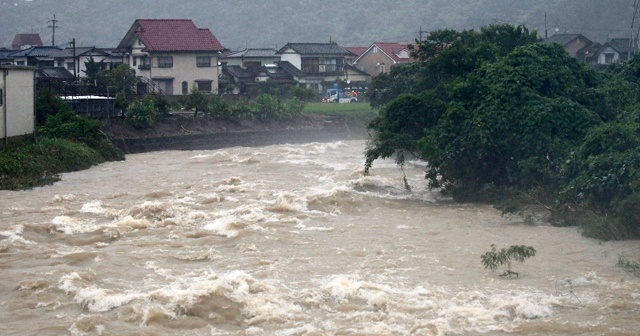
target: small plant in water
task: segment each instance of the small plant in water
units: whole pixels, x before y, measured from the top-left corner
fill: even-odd
[[[632,260],[630,259],[625,255],[620,255],[617,262],[616,266],[621,267],[627,271],[628,272],[633,274],[637,276],[640,276],[640,259],[636,260]]]
[[[509,276],[514,275],[518,278],[519,274],[511,269],[512,264],[514,261],[519,262],[523,262],[536,254],[536,250],[532,246],[518,245],[513,245],[507,248],[503,248],[498,251],[494,243],[491,246],[491,251],[487,252],[481,256],[482,263],[486,269],[489,269],[494,272],[498,267],[505,266],[506,268],[504,272],[499,276]]]

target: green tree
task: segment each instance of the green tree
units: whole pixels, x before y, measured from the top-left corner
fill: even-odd
[[[99,62],[95,62],[94,58],[91,55],[88,60],[85,63],[85,69],[87,70],[83,70],[88,80],[92,81],[98,79],[98,76],[101,71],[103,66],[104,60],[102,60]]]
[[[365,168],[367,172],[376,159],[395,156],[399,165],[404,162],[406,150],[421,158],[438,158],[437,154],[445,154],[445,152],[431,153],[426,152],[437,148],[437,130],[440,119],[453,104],[453,88],[485,63],[490,63],[507,54],[517,46],[534,43],[538,40],[535,33],[530,32],[522,26],[516,27],[509,25],[493,25],[477,31],[462,31],[444,30],[431,33],[425,41],[419,41],[411,53],[416,60],[416,65],[396,69],[389,77],[382,76],[379,80],[390,84],[372,85],[369,95],[379,105],[389,105],[382,109],[380,116],[371,122],[369,128],[374,131],[374,135],[367,148]],[[440,158],[437,162],[441,165],[447,161]],[[402,92],[414,94],[406,97]]]
[[[438,175],[457,196],[471,195],[490,184],[500,187],[515,187],[521,190],[527,190],[541,186],[553,190],[559,186],[559,168],[574,148],[579,145],[589,129],[601,122],[599,116],[583,104],[585,92],[599,83],[595,71],[571,57],[558,45],[537,43],[516,48],[512,53],[495,62],[486,64],[451,87],[451,101],[435,127],[421,140],[421,154],[430,164],[428,175],[433,181]]]
[[[204,113],[206,113],[208,103],[208,99],[206,95],[200,91],[197,87],[194,87],[191,92],[188,99],[186,104],[186,108],[190,110],[194,110],[194,117],[196,117],[201,110]]]
[[[152,99],[147,98],[140,101],[133,102],[129,106],[125,112],[125,119],[131,123],[135,128],[142,129],[150,127],[154,122],[158,120],[158,111],[154,104]]]
[[[53,90],[45,89],[37,92],[35,99],[35,104],[36,124],[42,126],[46,121],[48,116],[55,115],[62,112],[71,112],[71,107],[59,97]]]
[[[99,73],[98,79],[104,83],[109,87],[112,88],[114,93],[121,93],[125,95],[128,95],[136,92],[136,86],[138,82],[138,78],[136,77],[135,70],[126,64],[122,64],[113,69],[105,71]]]

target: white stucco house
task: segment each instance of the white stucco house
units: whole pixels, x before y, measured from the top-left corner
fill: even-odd
[[[291,74],[297,82],[301,85],[319,92],[323,92],[326,88],[330,87],[336,82],[365,82],[370,80],[370,76],[364,72],[356,68],[350,64],[354,54],[334,42],[326,43],[288,43],[275,53],[280,56],[281,60],[278,65]]]
[[[209,29],[198,28],[190,19],[138,19],[133,24],[119,44],[116,50],[123,53],[123,62],[135,69],[136,75],[147,78],[153,87],[157,87],[164,95],[188,95],[195,86],[201,91],[207,93],[216,93],[218,89],[218,78],[219,74],[218,61],[219,54],[225,50]]]
[[[35,68],[27,66],[1,65],[0,70],[1,74],[0,83],[0,138],[2,142],[0,146],[6,145],[9,141],[32,136],[35,131],[35,100],[34,96]]]

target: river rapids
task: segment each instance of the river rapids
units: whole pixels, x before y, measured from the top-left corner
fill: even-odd
[[[363,175],[364,140],[191,151],[163,151],[129,155],[126,161],[106,163],[84,171],[65,174],[56,184],[25,191],[0,191],[0,335],[481,335],[638,335],[640,331],[640,279],[615,265],[621,255],[637,260],[640,256],[638,241],[601,242],[583,237],[576,228],[560,228],[540,223],[531,225],[516,217],[505,217],[490,206],[455,203],[428,189],[423,164],[410,162],[402,172],[392,161],[376,161],[369,176]],[[515,244],[533,245],[538,255],[513,266],[519,277],[502,277],[484,268],[479,256],[490,250],[491,243],[503,248]],[[404,189],[404,175],[412,189]]]

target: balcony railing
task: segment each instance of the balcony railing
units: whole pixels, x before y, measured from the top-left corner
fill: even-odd
[[[138,69],[141,70],[149,70],[151,69],[151,65],[149,64],[140,64],[139,66],[138,64]]]

